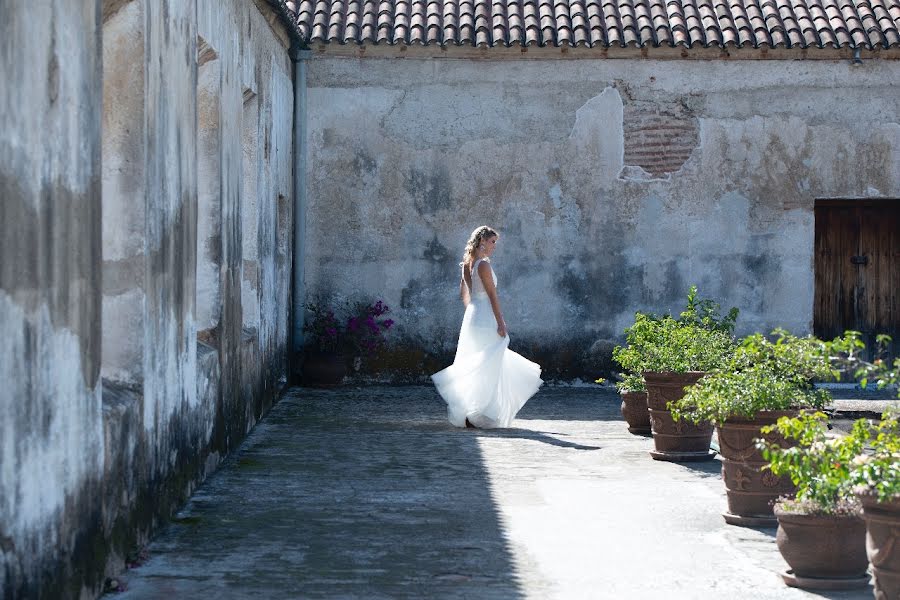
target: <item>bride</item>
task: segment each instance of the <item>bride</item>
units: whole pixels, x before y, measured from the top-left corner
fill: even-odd
[[[499,236],[491,227],[481,226],[472,233],[466,245],[461,266],[460,297],[466,306],[453,365],[431,376],[438,391],[447,403],[449,420],[454,426],[488,428],[509,426],[516,414],[541,385],[541,367],[508,349],[509,339],[496,288],[497,281],[490,262],[490,257],[495,251]]]

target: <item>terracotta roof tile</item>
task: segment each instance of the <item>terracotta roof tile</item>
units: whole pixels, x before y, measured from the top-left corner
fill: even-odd
[[[874,49],[900,47],[900,0],[298,0],[285,5],[295,13],[300,37],[308,42],[366,44],[502,46],[608,47],[612,46],[761,47],[812,48],[830,46]]]

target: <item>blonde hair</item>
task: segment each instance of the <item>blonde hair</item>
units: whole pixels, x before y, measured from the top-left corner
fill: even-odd
[[[485,239],[498,236],[499,235],[495,230],[490,227],[482,225],[474,230],[466,244],[463,256],[463,261],[459,266],[463,266],[469,263],[474,255],[476,250]]]

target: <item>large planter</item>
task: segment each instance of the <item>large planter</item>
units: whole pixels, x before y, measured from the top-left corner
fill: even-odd
[[[668,403],[681,399],[685,393],[685,388],[697,382],[705,374],[701,372],[675,373],[667,372],[644,372],[643,375],[647,389],[647,400],[655,449],[650,454],[654,459],[676,462],[707,460],[713,458],[716,454],[709,449],[713,430],[713,425],[706,423],[697,425],[683,420],[675,421],[667,407]]]
[[[345,357],[341,354],[316,351],[310,351],[305,355],[302,372],[304,385],[318,387],[331,387],[340,385],[347,371]]]
[[[798,411],[760,411],[753,419],[731,418],[716,428],[720,453],[722,460],[722,475],[726,488],[728,510],[723,516],[729,524],[756,527],[773,527],[777,525],[773,510],[774,502],[778,497],[795,493],[796,488],[787,476],[777,476],[769,470],[763,468],[767,463],[755,445],[756,438],[763,438],[782,447],[794,445],[794,441],[788,442],[777,432],[762,435],[761,428],[775,423],[782,416],[797,416]]]
[[[639,435],[646,435],[651,433],[651,426],[647,403],[647,393],[644,391],[630,391],[621,393],[622,402],[621,407],[622,414],[628,425],[629,432]]]
[[[849,589],[868,585],[865,523],[860,516],[832,515],[813,515],[786,512],[777,504],[773,511],[779,523],[775,541],[783,557],[791,569],[781,575],[788,586],[812,589]]]
[[[873,497],[865,495],[860,497],[863,505],[863,516],[867,528],[866,541],[868,556],[873,568],[876,600],[888,600],[900,598],[900,497],[888,502],[878,502]]]

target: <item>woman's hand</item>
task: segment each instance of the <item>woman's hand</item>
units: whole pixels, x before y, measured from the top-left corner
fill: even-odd
[[[504,321],[501,321],[499,325],[498,326],[497,331],[498,335],[502,338],[506,337],[508,332],[507,331],[506,325]]]

